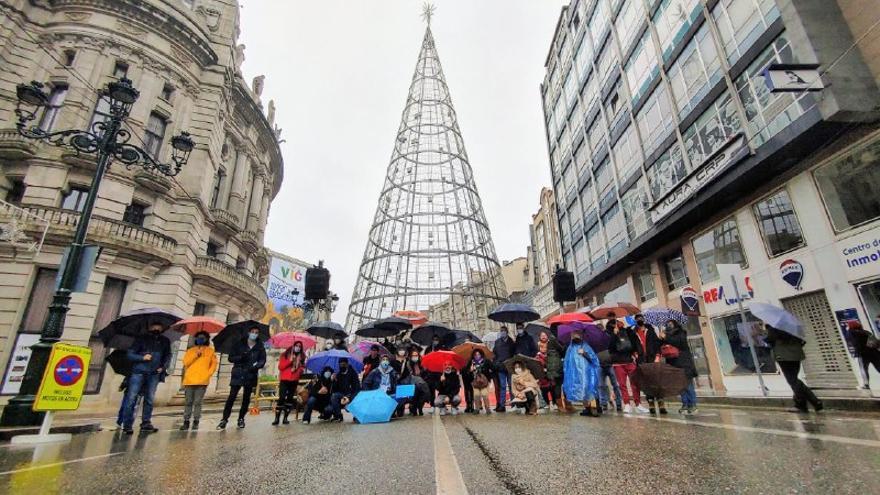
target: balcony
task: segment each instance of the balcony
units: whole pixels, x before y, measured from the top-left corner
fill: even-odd
[[[211,208],[211,214],[217,227],[228,235],[232,236],[239,232],[239,220],[237,216],[227,210],[218,208]]]
[[[251,253],[256,253],[262,246],[261,240],[256,232],[250,231],[241,231],[239,234],[239,239],[245,249]]]
[[[139,185],[159,194],[162,195],[166,194],[172,187],[172,183],[170,178],[159,173],[138,168],[134,175],[135,182]]]
[[[38,145],[35,141],[24,138],[14,129],[2,129],[0,132],[0,158],[12,160],[20,160],[32,158],[36,155]]]
[[[161,265],[172,263],[178,243],[174,239],[155,231],[121,221],[98,216],[93,216],[90,222],[86,242],[117,250],[120,256],[134,260]],[[27,205],[22,205],[23,211],[48,223],[49,228],[44,242],[63,245],[69,244],[72,240],[81,215],[79,212],[57,208]],[[34,235],[42,235],[42,230],[33,232]]]
[[[266,289],[257,280],[246,274],[239,271],[233,266],[215,258],[207,256],[198,256],[193,271],[194,281],[200,281],[206,285],[224,293],[232,295],[242,301],[244,306],[256,313],[263,311],[267,301]]]

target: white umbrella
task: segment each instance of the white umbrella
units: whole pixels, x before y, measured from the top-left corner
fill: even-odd
[[[750,311],[753,315],[767,324],[777,329],[799,338],[805,341],[803,325],[798,318],[791,313],[784,309],[773,305],[757,302],[750,302],[748,305]]]

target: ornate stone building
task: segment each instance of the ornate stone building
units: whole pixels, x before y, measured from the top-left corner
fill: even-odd
[[[95,169],[94,157],[22,139],[15,132],[16,83],[34,80],[47,82],[52,102],[39,123],[47,129],[85,128],[102,117],[103,104],[95,90],[122,76],[130,78],[141,94],[127,121],[133,140],[165,162],[170,156],[169,138],[186,129],[197,145],[182,173],[173,179],[114,164],[100,188],[88,241],[103,248],[85,291],[74,294],[63,340],[93,347],[85,407],[100,407],[117,400],[119,377],[103,366],[105,350],[94,334],[121,312],[140,307],[165,307],[186,315],[201,314],[227,321],[261,317],[265,309],[268,259],[262,243],[270,204],[282,184],[283,168],[272,102],[264,106],[260,98],[264,82],[262,75],[248,88],[240,71],[245,46],[238,44],[239,8],[235,0],[0,0],[0,192],[4,241],[0,243],[0,371],[4,372],[2,404],[17,388],[15,378],[23,345],[40,333],[63,250],[70,241]],[[168,402],[179,390],[180,365],[175,365],[172,375],[159,390],[156,403]],[[208,394],[227,389],[229,364],[223,365]],[[185,349],[186,338],[174,350]]]

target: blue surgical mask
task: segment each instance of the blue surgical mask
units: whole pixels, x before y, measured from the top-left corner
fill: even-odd
[[[380,365],[383,369],[387,369],[390,365],[388,361],[382,361]]]
[[[255,340],[258,338],[258,334],[253,333],[249,333],[248,336],[249,339],[251,340]]]
[[[332,374],[332,373],[328,371],[329,372],[324,372],[324,374],[323,374],[325,378],[330,378]]]
[[[206,345],[208,340],[203,337],[200,337],[195,339],[195,345],[200,346]]]

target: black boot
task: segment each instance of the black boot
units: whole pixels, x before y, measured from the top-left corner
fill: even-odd
[[[199,428],[199,420],[195,420],[192,422],[192,426],[191,429],[194,430],[198,430]]]
[[[281,414],[281,410],[280,409],[276,411],[276,412],[274,421],[270,424],[273,426],[278,426],[280,421]]]
[[[222,419],[218,424],[216,428],[219,430],[223,430],[226,428],[228,420],[226,419]]]
[[[185,419],[179,429],[181,431],[186,431],[190,429],[190,421],[189,419]]]
[[[287,425],[291,424],[290,423],[288,418],[290,411],[286,409],[285,411],[284,411],[282,424]]]
[[[240,429],[246,428],[245,427],[245,422],[244,418],[239,418],[237,423],[237,427]]]

